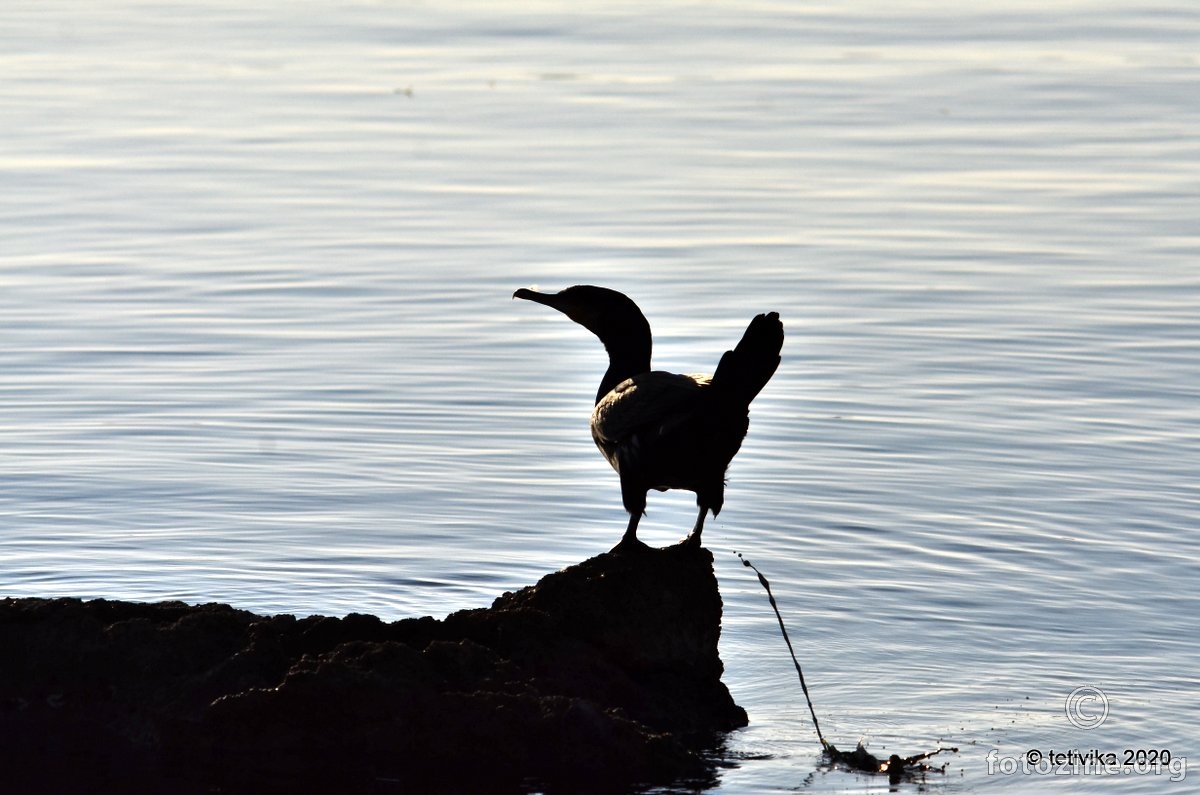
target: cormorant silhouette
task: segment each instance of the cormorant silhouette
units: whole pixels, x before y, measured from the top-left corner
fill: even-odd
[[[777,312],[756,315],[735,348],[724,353],[713,375],[684,375],[650,370],[652,339],[649,324],[636,304],[622,293],[602,287],[578,285],[550,294],[519,288],[512,296],[550,306],[597,335],[609,354],[609,366],[599,386],[591,422],[592,437],[602,453],[619,475],[624,506],[631,516],[625,534],[613,552],[644,545],[635,535],[639,521],[645,511],[647,490],[683,489],[696,493],[699,513],[693,530],[683,543],[698,546],[707,512],[718,515],[723,505],[726,470],[748,431],[748,406],[770,379],[779,364],[784,331]]]

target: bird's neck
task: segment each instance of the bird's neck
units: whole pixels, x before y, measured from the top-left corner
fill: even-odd
[[[630,377],[650,371],[652,343],[648,324],[643,332],[623,334],[619,339],[603,339],[609,358],[609,366],[600,384],[596,398],[597,403],[615,387]]]

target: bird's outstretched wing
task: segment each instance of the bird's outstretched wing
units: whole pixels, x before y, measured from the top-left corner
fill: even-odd
[[[782,324],[776,311],[757,315],[750,323],[736,347],[723,355],[712,378],[714,386],[721,394],[740,401],[748,406],[771,378],[780,363],[780,353],[784,337]]]

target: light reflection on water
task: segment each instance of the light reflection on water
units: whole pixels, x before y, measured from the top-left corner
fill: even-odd
[[[1197,670],[1200,343],[1197,202],[1196,16],[1183,8],[1089,7],[1086,20],[1015,3],[976,13],[858,4],[838,10],[771,4],[672,9],[523,7],[502,13],[475,6],[410,11],[369,4],[297,16],[271,4],[248,10],[213,1],[186,11],[43,4],[5,12],[0,274],[0,594],[224,601],[261,612],[371,612],[390,619],[473,607],[613,545],[625,523],[616,480],[587,438],[587,413],[605,358],[596,340],[561,317],[509,300],[515,287],[600,283],[630,292],[656,327],[655,364],[682,372],[710,371],[755,312],[777,309],[787,325],[784,365],[753,406],[750,436],[731,469],[726,509],[706,531],[726,604],[722,649],[729,685],[754,722],[730,741],[733,753],[770,755],[722,773],[723,792],[871,791],[877,783],[816,768],[815,740],[764,593],[732,553],[741,550],[771,577],[829,736],[844,747],[866,735],[874,752],[961,745],[938,789],[1028,788],[1027,777],[987,777],[984,756],[1042,747],[1163,747],[1195,757]],[[653,493],[643,535],[662,545],[681,537],[693,520],[691,496]],[[1081,683],[1107,690],[1113,719],[1086,735],[1062,721],[1061,699]],[[1120,791],[1158,791],[1153,775],[1105,780]],[[1091,789],[1088,777],[1053,778],[1056,788]]]

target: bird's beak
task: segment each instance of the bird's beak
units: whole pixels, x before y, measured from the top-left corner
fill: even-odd
[[[556,300],[559,296],[556,294],[544,294],[526,288],[522,288],[515,291],[513,295],[514,300],[518,298],[531,301],[549,306],[559,311],[564,311],[561,301]]]
[[[513,298],[520,298],[548,306],[565,315],[573,321],[591,329],[589,322],[591,317],[594,313],[587,308],[577,304],[566,291],[552,294],[541,293],[533,290],[523,288],[518,290],[513,294]]]

